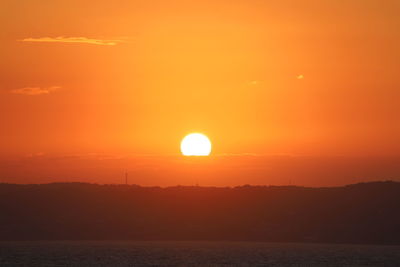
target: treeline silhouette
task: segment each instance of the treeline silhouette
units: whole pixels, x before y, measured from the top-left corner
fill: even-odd
[[[185,187],[181,186],[164,188],[129,185],[102,185],[78,183],[63,183],[32,185],[0,184],[0,240],[117,240],[232,240],[298,242],[363,243],[400,244],[400,183],[388,181],[356,184],[342,187],[320,188],[312,188],[289,186],[243,186],[231,188],[201,187]]]

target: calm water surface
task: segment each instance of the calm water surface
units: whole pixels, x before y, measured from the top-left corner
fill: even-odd
[[[279,243],[224,242],[151,242],[83,241],[55,241],[53,242],[0,242],[0,266],[400,266],[400,246],[341,245],[309,244]]]

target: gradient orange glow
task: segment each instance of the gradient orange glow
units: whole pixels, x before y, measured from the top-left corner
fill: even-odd
[[[361,164],[374,161],[370,158],[393,158],[396,163],[400,155],[400,82],[399,78],[400,60],[400,2],[396,0],[380,1],[367,0],[331,1],[261,1],[257,0],[219,1],[95,1],[70,0],[52,1],[26,1],[2,0],[0,7],[0,131],[1,175],[6,182],[55,181],[75,178],[86,181],[85,167],[75,161],[50,172],[47,160],[77,155],[81,158],[94,155],[106,155],[110,158],[130,157],[133,161],[116,166],[113,161],[105,168],[117,177],[119,169],[129,168],[133,173],[150,164],[155,170],[171,161],[180,163],[170,165],[173,173],[181,172],[187,164],[211,164],[216,173],[224,173],[217,184],[246,183],[246,179],[233,180],[223,170],[240,167],[239,173],[244,177],[255,176],[248,183],[287,183],[290,176],[303,176],[297,172],[290,175],[271,174],[266,166],[275,161],[263,161],[259,157],[304,157],[322,160],[334,165],[337,157],[366,158]],[[210,159],[183,159],[178,157],[181,135],[192,131],[206,132],[211,140],[219,140]],[[311,179],[303,178],[297,183],[316,185],[346,183],[355,177],[372,179],[394,161],[388,160],[371,172],[354,172],[354,167],[343,167],[348,178],[339,182],[332,177],[327,181],[317,179],[325,174],[309,167]],[[184,179],[167,180],[154,175],[146,180],[139,180],[145,184],[171,184],[184,183]],[[116,182],[100,170],[89,181],[102,182]],[[297,168],[297,163],[290,162],[281,167],[281,172]],[[390,167],[389,175],[400,177],[399,167]],[[39,162],[25,165],[27,159],[40,158]],[[24,173],[20,174],[17,166],[23,166]],[[230,158],[221,162],[217,157]],[[206,183],[213,184],[214,178]]]

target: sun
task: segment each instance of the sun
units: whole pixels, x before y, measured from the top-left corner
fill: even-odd
[[[208,137],[203,134],[199,133],[191,133],[184,137],[182,141],[181,142],[181,151],[184,156],[207,156],[211,153],[212,145]]]

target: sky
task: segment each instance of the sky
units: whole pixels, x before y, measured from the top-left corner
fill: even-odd
[[[0,0],[0,181],[22,183],[77,181],[118,183],[126,169],[136,178],[131,181],[145,185],[165,185],[201,183],[206,185],[271,184],[294,184],[314,186],[334,185],[380,179],[400,179],[400,74],[400,2],[396,0],[300,1],[223,0],[215,1],[127,1],[43,0]],[[189,159],[180,155],[179,146],[181,139],[190,132],[203,132],[213,143],[213,153],[208,159]]]

